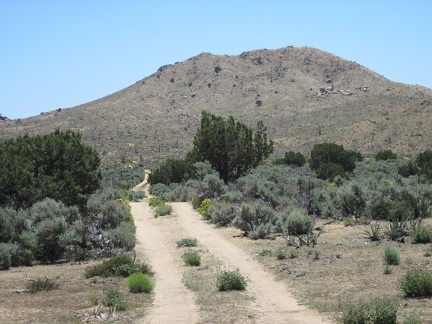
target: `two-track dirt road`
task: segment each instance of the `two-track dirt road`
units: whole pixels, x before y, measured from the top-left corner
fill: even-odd
[[[156,274],[156,287],[153,307],[147,311],[144,323],[202,323],[199,307],[196,305],[194,293],[186,288],[182,282],[183,263],[175,244],[176,240],[182,237],[195,237],[201,246],[206,248],[229,268],[238,269],[242,275],[248,278],[248,293],[255,298],[249,307],[256,315],[251,323],[299,323],[303,324],[328,323],[319,313],[298,304],[284,284],[276,282],[271,274],[264,270],[262,266],[250,255],[221,236],[215,228],[205,222],[189,203],[169,203],[173,208],[173,217],[168,219],[163,217],[154,218],[154,213],[148,205],[148,200],[144,198],[143,202],[132,203],[132,210],[137,228],[137,251],[139,256],[145,255],[151,264]],[[146,189],[148,196],[148,185],[144,183],[135,189]],[[240,323],[234,316],[231,323]]]

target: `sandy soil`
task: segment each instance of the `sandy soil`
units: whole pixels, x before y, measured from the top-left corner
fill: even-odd
[[[264,270],[262,266],[248,254],[218,234],[217,230],[205,222],[189,203],[171,203],[174,217],[168,218],[164,217],[154,218],[152,209],[148,206],[148,202],[145,198],[143,202],[131,204],[137,228],[138,255],[145,255],[152,265],[155,272],[157,281],[154,304],[145,317],[144,323],[196,323],[200,322],[198,307],[195,305],[193,293],[184,287],[182,280],[182,266],[181,257],[176,249],[175,241],[182,237],[196,237],[199,243],[212,253],[225,264],[226,268],[239,270],[241,274],[248,279],[248,292],[255,298],[252,307],[259,317],[254,319],[254,323],[326,323],[326,321],[319,313],[298,304],[284,284],[276,282],[273,276]],[[138,189],[148,191],[148,185],[142,184]],[[237,323],[234,317],[232,323]]]

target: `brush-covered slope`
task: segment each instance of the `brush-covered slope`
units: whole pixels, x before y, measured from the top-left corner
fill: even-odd
[[[268,134],[275,142],[275,155],[281,155],[288,150],[297,150],[307,154],[314,144],[326,141],[338,143],[366,154],[372,154],[384,148],[403,154],[416,153],[432,147],[432,90],[424,87],[395,83],[358,64],[310,47],[287,47],[279,50],[259,50],[243,53],[237,56],[220,56],[204,53],[183,62],[161,67],[153,74],[116,93],[83,105],[17,121],[1,121],[0,139],[5,139],[25,133],[46,133],[57,127],[75,129],[82,133],[85,141],[97,147],[106,161],[129,159],[148,165],[167,157],[182,157],[190,148],[196,129],[199,125],[200,111],[205,110],[223,116],[232,115],[238,120],[252,126],[262,119],[268,128]]]

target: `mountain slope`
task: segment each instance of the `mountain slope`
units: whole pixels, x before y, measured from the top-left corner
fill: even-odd
[[[252,126],[262,119],[268,128],[269,137],[275,140],[275,155],[281,155],[289,149],[308,153],[314,144],[326,141],[335,142],[367,154],[375,153],[386,147],[398,153],[416,153],[432,147],[432,89],[392,82],[358,64],[310,47],[288,47],[276,50],[258,50],[243,53],[237,56],[220,56],[204,53],[182,62],[161,67],[155,73],[116,93],[76,107],[56,111],[18,121],[1,121],[0,139],[5,139],[25,133],[43,133],[51,131],[56,127],[77,129],[82,133],[85,141],[97,147],[106,161],[131,159],[148,165],[167,157],[182,157],[190,149],[192,140],[199,123],[199,114],[203,109],[222,116],[232,115],[238,120]]]

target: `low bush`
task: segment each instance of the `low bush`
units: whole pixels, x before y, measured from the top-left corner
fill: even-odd
[[[183,259],[186,265],[189,266],[200,266],[201,264],[201,257],[198,251],[190,250],[183,254]]]
[[[283,260],[287,259],[287,253],[286,249],[278,249],[276,254],[276,258],[279,260]]]
[[[288,259],[293,259],[298,258],[299,254],[300,253],[296,250],[291,250],[288,256],[290,258]]]
[[[271,250],[265,249],[263,250],[258,254],[261,256],[272,256],[272,254],[273,254]]]
[[[177,243],[177,247],[193,247],[197,246],[197,239],[195,238],[185,238],[175,242]]]
[[[111,258],[107,260],[101,261],[103,262],[85,270],[85,278],[89,278],[97,276],[104,277],[108,277],[118,275],[116,274],[117,268],[125,267],[125,265],[129,266],[133,266],[133,261],[129,256],[125,255],[119,255]]]
[[[168,201],[166,197],[164,196],[156,196],[151,198],[150,198],[149,202],[149,206],[153,207],[157,207],[157,206],[165,204]]]
[[[351,226],[355,225],[355,220],[351,217],[345,217],[343,220],[344,225],[347,226]]]
[[[400,252],[394,247],[390,246],[386,246],[384,251],[383,258],[384,262],[388,265],[396,265],[400,264]]]
[[[385,160],[383,161],[389,160],[393,160],[397,159],[397,155],[390,150],[382,150],[376,154],[375,158],[377,161],[380,160]]]
[[[122,311],[127,310],[128,306],[126,299],[123,294],[119,291],[117,287],[109,286],[104,289],[104,296],[102,300],[102,304],[106,307],[109,307],[111,312],[118,311]]]
[[[141,273],[146,274],[151,276],[154,274],[150,265],[144,262],[140,264],[134,264],[136,263],[130,264],[122,264],[116,267],[115,270],[115,275],[118,276],[123,277],[127,277],[134,273]]]
[[[164,216],[169,215],[172,211],[173,210],[172,206],[164,204],[163,204],[156,207],[156,216]]]
[[[41,278],[37,278],[39,279],[32,280],[27,284],[27,288],[30,293],[34,294],[38,292],[45,291],[49,291],[57,289],[59,286],[58,282],[57,284],[53,279],[47,278],[43,279]]]
[[[397,322],[398,305],[396,300],[388,297],[384,297],[382,298],[376,298],[369,302],[359,301],[346,305],[343,310],[339,321],[344,324],[392,324],[396,324]]]
[[[108,238],[110,242],[110,246],[113,248],[117,248],[124,249],[130,252],[134,248],[136,243],[136,239],[135,235],[136,229],[135,225],[131,222],[122,222],[119,226],[112,230],[108,234]]]
[[[392,272],[392,267],[390,265],[386,264],[384,270],[384,274],[387,275],[391,274]]]
[[[417,244],[422,244],[431,243],[432,241],[432,231],[430,228],[423,225],[420,225],[411,230],[410,234],[412,239],[412,243]]]
[[[399,283],[399,288],[402,290],[406,297],[414,298],[421,297],[432,297],[432,275],[429,271],[417,268],[410,268],[401,279]]]
[[[210,222],[219,226],[225,227],[230,225],[233,221],[240,213],[239,207],[234,204],[221,202],[214,202],[210,207],[208,211],[209,217]]]
[[[304,165],[306,163],[306,159],[301,153],[297,152],[290,151],[286,153],[285,152],[284,163],[286,164],[300,167]]]
[[[155,285],[154,281],[148,275],[141,273],[133,273],[135,274],[131,274],[126,280],[126,283],[132,293],[149,293],[154,289]]]
[[[218,274],[216,284],[219,291],[243,290],[245,290],[247,286],[247,283],[245,278],[240,274],[238,270],[237,271],[233,271],[225,270]]]
[[[209,208],[210,208],[212,204],[212,200],[210,199],[204,199],[201,204],[197,209],[197,211],[205,218],[203,219],[208,219],[209,217]]]

